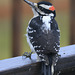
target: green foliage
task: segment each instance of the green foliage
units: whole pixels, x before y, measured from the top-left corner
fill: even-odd
[[[11,30],[10,27],[11,29],[9,21],[5,20],[6,21],[1,21],[0,19],[0,60],[5,58],[9,58],[11,55],[11,50],[10,52],[11,48]]]

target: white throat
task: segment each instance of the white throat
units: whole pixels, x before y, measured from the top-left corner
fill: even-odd
[[[52,13],[47,16],[43,16],[42,19],[43,24],[44,23],[42,27],[43,32],[45,29],[47,32],[51,30],[51,24],[52,20],[51,22],[53,16],[55,15]]]
[[[43,16],[42,20],[46,29],[46,30],[50,30],[51,29],[50,24],[51,19],[50,16]]]

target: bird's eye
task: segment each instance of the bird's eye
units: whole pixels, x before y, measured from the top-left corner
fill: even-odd
[[[43,10],[43,7],[39,6],[39,9],[42,10]]]
[[[42,6],[41,9],[42,10],[43,10]]]

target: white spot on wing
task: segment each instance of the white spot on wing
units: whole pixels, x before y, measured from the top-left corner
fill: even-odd
[[[57,31],[58,32],[60,32],[59,28]]]
[[[36,30],[34,30],[29,26],[28,25],[27,32],[30,33],[36,32]],[[31,29],[33,30],[28,30]]]
[[[42,59],[42,61],[45,61],[45,59]]]
[[[44,54],[40,54],[37,56],[42,57],[44,58]]]
[[[55,51],[58,51],[55,46],[54,47]]]
[[[33,31],[28,31],[28,33],[33,33]]]
[[[32,45],[34,42],[33,40]]]
[[[40,50],[36,50],[36,52],[40,52]]]
[[[33,37],[28,37],[31,39],[33,39]]]
[[[42,46],[34,46],[34,48],[38,48],[36,47],[40,48]]]
[[[60,47],[60,45],[57,45],[57,47]]]
[[[33,32],[36,32],[36,30],[33,30]]]
[[[28,28],[28,29],[32,29],[29,25]]]
[[[39,46],[34,46],[34,48],[37,48]]]
[[[35,30],[31,30],[33,31],[28,31],[28,33],[32,33],[37,31]]]
[[[61,46],[59,45],[57,45],[59,44],[55,42],[58,48],[59,47]]]

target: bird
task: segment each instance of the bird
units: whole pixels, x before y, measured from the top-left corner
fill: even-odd
[[[52,3],[46,1],[42,1],[37,3],[34,3],[30,1],[26,0],[23,0],[28,4],[29,4],[32,9],[34,15],[29,22],[29,24],[27,28],[27,32],[26,37],[27,35],[27,41],[29,45],[31,50],[32,50],[33,53],[37,53],[38,57],[38,59],[42,61],[42,74],[45,75],[53,75],[54,73],[54,65],[55,67],[59,57],[58,53],[60,49],[60,31],[57,23],[55,19],[56,15],[56,11],[54,5],[53,7]]]

